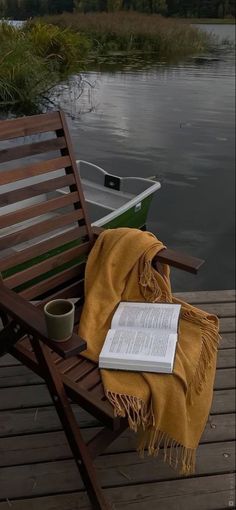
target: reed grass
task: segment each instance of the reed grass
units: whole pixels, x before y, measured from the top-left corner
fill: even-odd
[[[53,95],[53,91],[57,85],[68,80],[73,73],[78,73],[85,67],[88,53],[91,57],[105,55],[119,51],[131,54],[137,52],[148,52],[153,53],[158,57],[170,58],[199,53],[207,48],[210,43],[210,37],[205,33],[191,26],[172,19],[167,19],[157,15],[148,15],[134,12],[108,13],[65,13],[61,15],[48,16],[32,20],[19,29],[6,23],[0,23],[0,109],[8,111],[12,110],[25,113],[40,111]]]
[[[53,25],[45,25],[41,23],[27,24],[21,29],[13,27],[6,23],[0,23],[0,109],[8,112],[12,110],[25,113],[40,111],[41,107],[50,101],[50,93],[55,86],[68,78],[72,73],[81,71],[81,60],[87,52],[89,44],[84,37],[72,32],[68,28],[62,29]]]
[[[91,48],[94,52],[102,54],[114,51],[124,51],[131,52],[135,51],[154,52],[161,57],[181,56],[198,53],[206,49],[210,43],[210,37],[205,33],[187,24],[168,18],[153,14],[153,15],[142,14],[137,12],[121,12],[111,13],[64,13],[60,15],[47,16],[43,18],[44,22],[49,22],[63,28],[69,27],[70,29],[83,34],[89,39]]]

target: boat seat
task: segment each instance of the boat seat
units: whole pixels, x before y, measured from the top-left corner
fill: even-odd
[[[85,201],[94,202],[98,204],[102,204],[106,207],[110,208],[111,210],[115,210],[124,205],[132,198],[136,195],[129,193],[124,193],[124,192],[106,188],[100,185],[91,183],[85,179],[82,179],[83,189],[85,197]]]

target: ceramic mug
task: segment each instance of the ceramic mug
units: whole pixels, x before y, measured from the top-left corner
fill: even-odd
[[[44,312],[46,321],[48,336],[49,338],[59,342],[68,340],[71,336],[73,332],[74,320],[74,316],[75,308],[73,303],[68,300],[64,299],[56,299],[48,302],[44,307]]]

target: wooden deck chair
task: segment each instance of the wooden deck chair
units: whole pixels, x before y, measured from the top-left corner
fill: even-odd
[[[0,351],[2,355],[7,351],[45,380],[70,446],[72,453],[94,509],[108,509],[109,505],[104,496],[97,479],[93,461],[127,426],[126,420],[114,418],[112,407],[105,397],[98,367],[95,363],[84,359],[80,354],[86,347],[85,342],[75,334],[65,343],[55,343],[47,337],[42,306],[52,298],[77,298],[75,324],[79,322],[83,301],[83,282],[86,259],[99,232],[92,229],[87,215],[84,198],[66,122],[62,111],[0,122],[0,269],[2,276],[0,283],[0,314],[3,326],[0,335]],[[104,428],[86,444],[83,440],[71,406],[71,401],[78,404],[102,422]],[[191,272],[196,273],[203,261],[188,256],[184,257],[168,249],[162,251],[156,258],[156,265],[165,262]],[[68,193],[56,192],[63,187]]]

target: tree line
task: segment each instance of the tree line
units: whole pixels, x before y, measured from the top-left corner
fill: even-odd
[[[235,0],[0,0],[0,16],[18,19],[23,19],[39,15],[48,14],[58,14],[66,11],[71,12],[75,10],[81,12],[100,11],[134,10],[147,13],[158,13],[167,16],[196,17],[223,18],[227,16],[235,16]]]

